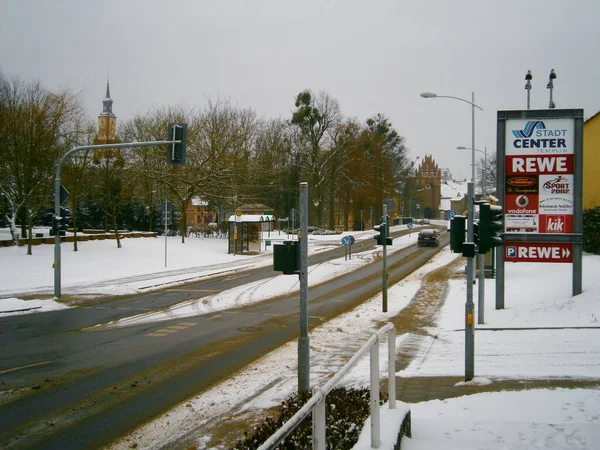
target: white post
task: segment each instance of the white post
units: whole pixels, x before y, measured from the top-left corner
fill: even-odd
[[[326,450],[326,397],[324,394],[320,401],[317,402],[312,412],[312,428],[313,450]],[[312,391],[313,396],[317,396],[321,388],[315,387]]]
[[[389,405],[389,409],[396,409],[396,392],[395,369],[395,362],[396,348],[395,344],[396,334],[395,329],[393,326],[388,332],[388,387]]]
[[[379,345],[376,343],[370,347],[370,403],[371,425],[371,448],[379,448],[380,444],[380,421],[379,398]]]

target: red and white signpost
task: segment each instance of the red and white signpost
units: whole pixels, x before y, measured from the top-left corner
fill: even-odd
[[[498,251],[496,255],[497,278],[496,289],[496,309],[504,309],[504,262],[527,263],[537,262],[546,263],[573,263],[573,295],[581,294],[582,176],[581,166],[583,147],[583,109],[544,110],[498,111],[497,156],[497,196],[504,207],[504,219],[505,233],[504,252]]]
[[[569,243],[541,243],[519,242],[505,242],[504,246],[505,250],[505,262],[532,262],[555,263],[572,263],[573,259],[573,245]]]

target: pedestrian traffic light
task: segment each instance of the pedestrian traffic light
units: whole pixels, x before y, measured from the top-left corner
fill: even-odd
[[[451,251],[455,253],[462,253],[462,248],[465,241],[466,217],[461,215],[455,215],[450,222],[450,243]]]
[[[300,268],[300,240],[286,240],[281,244],[275,244],[273,247],[273,271],[282,271],[284,275],[290,275],[299,274]]]
[[[185,165],[186,161],[186,150],[187,128],[187,124],[169,124],[167,137],[169,141],[180,141],[167,145],[167,163],[175,165]]]
[[[382,219],[381,224],[373,227],[375,231],[379,233],[374,236],[375,240],[377,241],[377,245],[392,245],[393,241],[393,238],[387,236],[388,234],[388,226],[386,222]]]
[[[502,232],[504,227],[503,222],[503,208],[499,205],[491,205],[488,203],[480,204],[480,234],[479,253],[485,253],[494,248],[503,245],[504,240]]]

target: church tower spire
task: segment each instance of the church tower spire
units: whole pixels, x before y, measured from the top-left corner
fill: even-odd
[[[103,108],[102,112],[98,117],[98,131],[95,140],[95,144],[108,144],[117,142],[116,131],[116,115],[114,114],[112,109],[113,101],[110,96],[110,88],[109,81],[107,78],[105,98],[103,100]]]
[[[109,80],[107,80],[106,91],[105,97],[103,101],[103,110],[101,114],[100,113],[101,116],[116,117],[112,111],[112,107],[113,101],[110,97],[110,91]]]

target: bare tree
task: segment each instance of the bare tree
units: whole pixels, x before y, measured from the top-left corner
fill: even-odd
[[[16,226],[17,217],[21,218],[22,235],[28,235],[28,247],[27,254],[31,254],[32,229],[41,212],[51,201],[49,195],[52,191],[52,181],[58,159],[65,150],[65,146],[69,139],[70,128],[69,124],[82,114],[81,104],[78,97],[66,91],[55,93],[46,90],[38,81],[26,82],[17,77],[7,78],[0,72],[0,102],[1,106],[0,135],[0,191],[8,205],[6,217],[10,225],[13,244],[18,243],[19,236]]]
[[[315,97],[310,90],[305,90],[296,97],[295,105],[297,109],[293,114],[291,124],[299,127],[306,147],[301,162],[304,174],[309,177],[310,182],[309,197],[315,207],[313,215],[321,225],[324,221],[324,196],[323,183],[326,179],[329,171],[333,164],[335,149],[332,145],[333,139],[332,133],[336,131],[341,121],[341,115],[338,102],[322,91]]]

